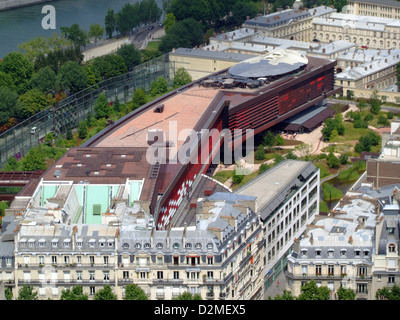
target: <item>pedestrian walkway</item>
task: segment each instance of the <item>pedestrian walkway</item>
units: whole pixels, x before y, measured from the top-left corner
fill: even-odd
[[[274,281],[273,285],[272,285],[267,289],[265,291],[265,296],[267,300],[269,296],[270,297],[273,299],[273,298],[278,295],[282,295],[284,290],[288,290],[287,281],[284,271],[282,271]]]

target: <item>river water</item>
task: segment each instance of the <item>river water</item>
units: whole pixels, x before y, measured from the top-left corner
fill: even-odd
[[[0,58],[2,58],[8,53],[14,51],[18,51],[18,45],[38,36],[48,37],[52,36],[55,32],[60,36],[60,27],[68,27],[75,23],[79,24],[82,29],[88,30],[91,24],[97,23],[104,27],[104,20],[108,9],[114,9],[115,12],[119,11],[124,4],[128,2],[133,3],[140,0],[57,0],[53,1],[9,10],[0,12]],[[56,11],[56,30],[50,29],[46,30],[42,28],[42,19],[47,15],[41,13],[43,5],[53,5]],[[161,4],[163,0],[155,0],[161,9]]]

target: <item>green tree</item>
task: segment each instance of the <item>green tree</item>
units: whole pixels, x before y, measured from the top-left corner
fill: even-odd
[[[74,24],[69,27],[62,27],[60,28],[62,36],[71,41],[75,47],[84,47],[88,42],[88,36],[86,32],[78,26],[80,25],[78,24]]]
[[[276,140],[275,136],[272,131],[267,131],[263,138],[262,144],[269,149],[276,145]]]
[[[356,294],[354,290],[345,288],[341,286],[338,290],[337,293],[338,300],[355,300]]]
[[[5,215],[5,210],[9,208],[9,206],[7,202],[3,200],[4,201],[0,201],[0,215],[3,216]]]
[[[135,109],[143,105],[148,102],[147,101],[146,94],[144,90],[140,88],[138,88],[134,93],[132,99],[133,109]]]
[[[360,111],[364,110],[368,105],[366,101],[364,99],[360,100],[357,104],[357,108],[358,107]]]
[[[0,87],[2,86],[7,87],[14,90],[16,89],[13,81],[12,76],[2,71],[0,71]]]
[[[91,64],[87,64],[83,66],[82,67],[82,68],[86,75],[87,79],[87,85],[88,87],[93,86],[102,81],[102,78],[100,73],[98,69],[96,68]]]
[[[205,22],[211,20],[211,12],[209,4],[206,0],[198,0],[194,1],[190,0],[172,0],[170,8],[170,12],[173,13],[177,21],[184,20],[190,18],[197,20],[199,22]]]
[[[383,300],[383,299],[388,300],[400,300],[400,287],[396,284],[394,284],[393,287],[390,288],[386,287],[381,288],[383,289],[378,289],[376,293],[376,299]]]
[[[2,71],[10,76],[16,89],[18,93],[23,93],[28,89],[28,85],[33,73],[34,67],[31,61],[20,52],[11,52],[5,56],[0,64],[0,71]]]
[[[331,152],[330,152],[327,158],[327,163],[329,168],[331,168],[335,169],[339,168],[340,164],[340,160]]]
[[[150,91],[152,96],[154,96],[165,93],[168,91],[168,83],[167,79],[162,76],[158,76],[155,81],[152,82]]]
[[[128,70],[131,71],[134,67],[142,63],[142,58],[139,50],[136,49],[134,44],[124,44],[117,50],[116,54],[122,57]]]
[[[239,1],[240,2],[236,2],[232,9],[232,14],[229,19],[230,23],[237,26],[242,24],[247,18],[247,17],[252,18],[256,17],[257,11],[257,7],[255,3],[251,2]]]
[[[103,28],[98,24],[91,24],[89,28],[89,30],[88,35],[89,39],[93,39],[96,44],[98,40],[101,39],[104,34],[104,28]]]
[[[108,118],[110,111],[109,103],[106,96],[104,92],[102,92],[98,97],[94,106],[95,116],[97,119],[104,118]]]
[[[232,182],[235,184],[239,184],[243,181],[244,177],[245,176],[241,175],[234,174],[232,178]]]
[[[56,91],[57,85],[57,78],[56,74],[52,68],[48,66],[47,66],[41,69],[40,70],[32,76],[31,83],[33,88],[36,88],[45,93],[50,93],[48,92]]]
[[[70,126],[68,126],[66,133],[66,139],[68,140],[72,140],[73,138],[73,134]]]
[[[389,125],[389,121],[388,118],[382,115],[383,116],[379,116],[378,120],[378,124],[386,126]]]
[[[0,124],[2,124],[6,123],[9,119],[15,115],[16,108],[18,100],[18,94],[13,90],[7,87],[2,86],[1,88],[0,86]]]
[[[54,101],[51,95],[46,95],[38,89],[32,89],[19,96],[18,110],[18,114],[23,118],[27,118],[35,114],[40,111],[49,107]]]
[[[9,288],[11,287],[6,287],[5,292],[6,301],[7,300],[12,300],[12,295],[13,297],[12,290]]]
[[[21,52],[33,63],[40,55],[46,55],[55,50],[63,49],[72,45],[71,41],[65,38],[54,33],[53,36],[45,38],[46,37],[39,36],[19,45],[18,47]]]
[[[271,166],[267,164],[264,163],[260,165],[258,173],[261,174],[270,168]]]
[[[164,53],[170,52],[174,48],[180,48],[178,47],[191,48],[197,46],[203,43],[203,32],[202,27],[197,21],[191,18],[180,21],[177,22],[170,27],[166,33],[166,35],[161,38],[161,42],[159,48],[160,51]]]
[[[176,19],[173,13],[167,13],[164,21],[163,21],[165,33],[166,32],[170,29],[170,27],[176,23]]]
[[[274,300],[294,300],[296,299],[289,290],[284,289],[283,293],[284,294],[280,295],[279,294],[274,297]]]
[[[86,121],[81,121],[78,126],[78,137],[81,139],[85,139],[87,137],[88,131],[86,124]]]
[[[38,147],[35,148],[31,148],[27,155],[21,160],[22,168],[23,171],[28,171],[45,170],[46,168],[46,163],[45,158],[41,149],[39,145]]]
[[[340,164],[344,165],[348,163],[348,158],[349,158],[347,154],[343,153],[339,156],[339,158]]]
[[[64,290],[62,290],[60,300],[88,300],[88,295],[83,293],[83,289],[82,286],[75,286],[71,288],[73,289],[68,288]]]
[[[259,161],[261,161],[265,160],[265,153],[263,145],[259,145],[255,153],[255,159]]]
[[[96,292],[95,295],[94,300],[117,300],[117,296],[113,293],[111,288],[110,285],[106,285],[104,288]]]
[[[171,299],[174,300],[202,300],[201,296],[199,294],[195,294],[193,295],[190,293],[186,291],[182,293],[177,297]]]
[[[73,61],[69,61],[64,64],[60,69],[58,76],[58,79],[61,85],[65,89],[69,89],[73,93],[79,92],[87,87],[87,80],[88,82],[87,76],[84,70],[80,66],[77,62]]]
[[[3,167],[2,171],[18,171],[20,165],[16,158],[12,156],[10,156],[7,160]]]
[[[377,89],[376,91],[375,89],[371,95],[369,102],[370,106],[370,110],[373,114],[377,114],[379,113],[381,109],[381,105],[382,103],[380,99],[379,98]]]
[[[116,23],[114,10],[110,9],[108,9],[105,18],[105,32],[108,37],[109,38],[111,39],[115,30],[116,26]]]
[[[89,64],[94,70],[95,73],[100,75],[103,80],[107,79],[126,73],[128,70],[124,60],[120,55],[114,54],[110,54],[102,57],[97,57]]]
[[[121,106],[120,102],[118,98],[118,96],[116,96],[113,106],[114,109],[118,114],[121,110]]]
[[[330,296],[330,291],[327,287],[323,286],[318,287],[315,281],[311,280],[313,281],[306,282],[301,288],[301,293],[298,298],[298,300],[329,300]]]
[[[182,67],[176,71],[173,82],[173,86],[174,88],[178,88],[192,82],[192,78],[190,74]]]
[[[148,298],[145,292],[140,287],[135,284],[130,284],[126,286],[125,291],[125,300],[148,300]]]
[[[18,300],[37,300],[37,292],[35,292],[33,291],[33,287],[25,285],[23,285],[23,286],[19,291]]]

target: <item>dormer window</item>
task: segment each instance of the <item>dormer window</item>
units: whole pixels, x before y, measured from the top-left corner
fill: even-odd
[[[396,251],[396,245],[394,244],[389,244],[388,247],[388,252],[393,253],[397,252]]]
[[[123,243],[122,248],[125,249],[129,249],[129,244],[127,243]]]
[[[321,256],[321,250],[320,249],[316,249],[315,252],[316,256]]]

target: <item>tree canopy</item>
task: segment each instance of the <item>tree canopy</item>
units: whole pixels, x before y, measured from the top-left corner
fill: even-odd
[[[62,290],[60,300],[88,300],[88,295],[83,293],[83,288],[80,286],[75,286],[71,288],[73,289],[68,288],[64,290]]]
[[[104,288],[96,292],[95,295],[94,300],[117,300],[117,296],[114,294],[110,285],[106,285]]]
[[[125,300],[148,300],[148,298],[145,292],[140,287],[135,284],[130,284],[126,286],[125,291]]]
[[[159,50],[163,52],[170,52],[174,48],[184,47],[185,48],[192,48],[200,45],[203,41],[203,30],[201,25],[197,21],[192,18],[189,18],[175,23],[170,27],[166,33],[166,35],[162,37],[160,47],[159,45]]]

